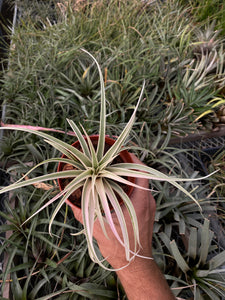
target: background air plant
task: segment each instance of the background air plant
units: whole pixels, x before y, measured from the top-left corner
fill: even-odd
[[[203,223],[200,228],[191,227],[183,238],[181,244],[180,250],[174,240],[170,240],[171,236],[163,232],[159,233],[159,238],[167,248],[174,261],[176,261],[177,267],[175,276],[169,276],[166,278],[174,281],[171,287],[174,288],[175,295],[182,297],[183,287],[186,286],[185,289],[190,289],[191,291],[190,297],[194,295],[194,299],[221,299],[224,295],[224,287],[225,289],[224,281],[225,271],[224,267],[225,257],[225,250],[218,254],[216,254],[217,245],[215,244],[214,237],[214,233],[209,229],[210,221],[205,218]]]
[[[82,132],[72,120],[67,120],[79,142],[81,150],[41,131],[41,130],[56,131],[56,130],[38,127],[15,125],[5,126],[0,129],[21,130],[44,138],[46,142],[65,155],[60,158],[49,158],[36,165],[19,180],[7,187],[2,188],[0,191],[2,193],[33,184],[49,180],[53,180],[63,178],[72,178],[72,181],[60,192],[29,217],[28,220],[55,201],[61,197],[49,221],[49,230],[50,234],[54,218],[65,202],[70,203],[67,199],[74,192],[82,186],[81,207],[84,225],[83,233],[85,233],[88,245],[89,254],[92,260],[106,268],[97,255],[93,242],[93,231],[96,218],[98,218],[104,233],[106,234],[105,226],[105,222],[108,223],[115,237],[124,247],[127,261],[130,262],[133,257],[137,255],[140,248],[138,223],[135,211],[131,201],[127,194],[121,188],[120,184],[125,184],[130,185],[136,188],[142,188],[137,185],[129,181],[125,178],[128,172],[130,177],[141,178],[145,178],[151,180],[157,180],[169,182],[175,187],[187,195],[198,204],[194,197],[179,184],[178,181],[191,181],[194,179],[183,179],[170,177],[150,167],[143,165],[131,163],[113,163],[114,159],[125,149],[123,145],[125,144],[135,120],[135,116],[144,91],[144,83],[142,88],[138,102],[133,112],[129,121],[113,145],[104,153],[106,128],[106,103],[103,76],[99,65],[96,59],[87,51],[83,49],[81,50],[87,54],[92,58],[97,66],[100,78],[101,96],[101,104],[99,134],[97,149],[94,148],[90,138],[82,126]],[[30,173],[38,167],[52,162],[57,163],[65,163],[72,166],[72,170],[59,171],[26,180],[24,180]],[[130,218],[132,222],[135,245],[133,253],[130,248],[128,234],[122,208],[119,203],[117,194],[121,198],[129,213]],[[113,220],[111,208],[116,216],[121,228],[122,236],[119,235]]]

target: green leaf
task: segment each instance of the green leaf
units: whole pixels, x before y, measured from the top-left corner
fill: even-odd
[[[66,288],[62,289],[60,291],[51,293],[51,294],[44,296],[40,298],[36,298],[36,300],[49,300],[53,298],[51,297],[54,297],[58,295],[63,294],[64,291],[68,289],[69,288]]]
[[[33,264],[31,262],[27,263],[29,262],[25,263],[23,263],[15,266],[10,269],[10,273],[15,272],[16,272],[27,269],[31,268]]]
[[[223,265],[225,262],[225,250],[215,256],[209,260],[209,268],[210,270],[214,270],[219,267]]]
[[[205,277],[209,274],[209,270],[197,270],[196,272],[196,276],[199,277]]]
[[[2,282],[2,286],[1,288],[3,292],[6,282],[7,278],[11,276],[10,271],[11,267],[13,264],[14,259],[18,248],[14,247],[8,257],[8,259],[5,265],[5,268],[4,273],[2,278],[3,284]],[[17,295],[22,295],[22,290],[20,286],[19,286],[15,276],[15,285]],[[14,273],[11,274],[14,276],[13,274],[16,274]],[[21,239],[20,240],[21,242]]]
[[[12,293],[14,297],[15,300],[24,300],[22,288],[18,279],[16,273],[14,273],[14,272],[10,274],[11,276],[12,283],[11,286]]]
[[[108,164],[112,161],[112,158],[118,154],[121,150],[124,143],[127,138],[128,137],[134,123],[137,110],[139,105],[142,98],[143,93],[144,91],[145,83],[144,81],[142,88],[137,104],[129,121],[126,125],[122,132],[115,142],[105,154],[101,160],[100,163],[101,166],[104,166]]]
[[[57,149],[59,148],[66,156],[70,156],[71,154],[79,160],[85,166],[91,166],[91,162],[90,161],[82,152],[78,150],[74,147],[58,139],[43,132],[41,132],[37,130],[20,127],[19,126],[10,126],[0,127],[0,131],[1,129],[8,130],[15,130],[22,131],[34,134],[38,136],[43,137],[46,141],[47,142],[52,145]]]
[[[78,177],[81,173],[81,171],[79,170],[68,170],[66,171],[56,172],[49,174],[44,175],[36,177],[31,179],[25,180],[21,182],[21,180],[1,189],[0,192],[0,194],[17,189],[23,187],[37,183],[38,183],[50,180],[54,180],[60,178],[65,178]]]
[[[105,139],[106,121],[106,109],[105,92],[103,76],[101,70],[101,69],[97,61],[93,55],[86,50],[85,49],[81,49],[81,50],[89,55],[93,60],[97,66],[99,74],[100,79],[101,91],[100,90],[101,98],[101,102],[100,119],[99,138],[98,142],[97,151],[97,156],[99,162],[103,156],[105,143]]]
[[[29,273],[27,277],[24,286],[23,284],[22,299],[27,300],[28,293],[29,283],[31,279],[33,273],[37,264],[39,258],[41,254],[41,253],[40,251],[39,255],[36,260]]]
[[[185,222],[183,218],[182,217],[179,221],[179,234],[184,235],[185,234],[186,226]]]
[[[27,299],[40,299],[42,298],[37,298],[37,295],[39,291],[43,289],[43,288],[46,283],[49,284],[52,278],[56,277],[58,273],[58,270],[51,269],[51,272],[47,274],[46,273],[43,267],[40,271],[40,272],[44,278],[36,282],[35,286],[33,286],[32,290],[29,295],[29,298]],[[67,289],[68,288],[63,288],[65,289],[62,289],[55,294],[56,293],[50,294],[49,294],[41,299],[43,299],[43,298],[47,299],[51,299],[52,296],[61,294],[63,291]]]
[[[114,223],[109,206],[108,201],[106,194],[105,187],[103,183],[101,178],[100,178],[96,180],[96,189],[99,196],[100,202],[101,200],[101,205],[104,211],[105,217],[114,235],[119,242],[124,246],[124,244],[119,235]],[[127,248],[125,248],[127,256],[127,260],[129,261],[129,250],[127,253]],[[129,245],[128,243],[127,247]]]
[[[84,154],[88,157],[90,158],[90,152],[86,142],[81,132],[75,123],[71,120],[67,119],[68,122],[71,127],[76,135],[78,139]]]
[[[47,265],[54,269],[57,268],[58,265],[57,264],[55,261],[51,260],[48,258],[45,260],[46,265]]]
[[[111,204],[118,219],[122,233],[127,260],[129,260],[129,258],[130,254],[128,253],[130,248],[129,247],[129,238],[126,223],[123,212],[116,196],[110,184],[105,180],[104,179],[105,190],[109,200]]]
[[[139,227],[137,218],[135,210],[133,205],[130,199],[127,195],[119,185],[113,181],[110,180],[110,184],[113,190],[123,199],[123,203],[124,203],[128,211],[131,220],[134,233],[135,242],[134,240],[135,247],[134,251],[135,253],[137,249],[137,245],[140,245],[139,234]]]
[[[3,224],[5,225],[1,225],[0,228],[0,232],[3,232],[1,233],[5,232],[10,231],[15,229],[15,225],[11,224]]]
[[[207,219],[205,219],[202,227],[201,236],[201,240],[200,253],[199,266],[200,264],[204,265],[206,262],[208,255],[210,243],[210,232],[209,227],[210,221]]]
[[[208,295],[209,299],[218,300],[222,299],[219,297],[218,297],[217,293],[214,293],[214,291],[206,286],[205,282],[201,284],[200,284],[199,288],[201,289]],[[202,299],[204,299],[203,296]]]
[[[174,240],[170,242],[171,251],[173,255],[173,256],[177,263],[180,269],[185,273],[190,270],[189,266],[188,265],[182,256],[176,244],[175,240]]]
[[[98,158],[96,153],[92,142],[90,138],[84,128],[83,129],[83,130],[85,134],[89,147],[91,152],[90,159],[92,163],[92,170],[95,171],[99,165]]]
[[[190,232],[189,240],[188,245],[188,256],[195,260],[197,255],[198,250],[197,247],[197,229],[195,227],[191,227]]]

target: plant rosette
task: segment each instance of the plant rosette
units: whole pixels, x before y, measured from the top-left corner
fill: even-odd
[[[47,159],[38,164],[27,172],[23,177],[16,182],[8,186],[0,189],[0,194],[26,186],[46,181],[58,180],[60,185],[61,180],[68,179],[68,184],[64,186],[60,192],[46,203],[26,220],[26,222],[31,218],[56,200],[60,199],[49,221],[49,232],[51,235],[51,227],[55,217],[64,203],[68,203],[71,207],[72,202],[68,200],[73,193],[82,189],[81,198],[81,209],[84,229],[82,231],[86,236],[90,258],[107,270],[96,252],[93,241],[93,234],[94,224],[97,218],[104,233],[107,237],[105,226],[107,222],[115,237],[124,248],[126,259],[129,263],[137,255],[140,248],[139,229],[137,218],[132,202],[129,197],[130,195],[125,192],[121,186],[126,185],[140,189],[144,189],[133,182],[128,180],[127,176],[134,178],[140,178],[152,180],[167,181],[187,195],[201,208],[196,199],[184,188],[177,182],[182,181],[193,181],[193,179],[171,177],[148,166],[129,162],[124,162],[116,161],[126,149],[125,144],[134,123],[138,107],[141,101],[144,90],[144,84],[143,84],[137,104],[130,119],[119,136],[112,144],[109,149],[105,149],[106,125],[106,105],[104,81],[100,66],[95,58],[88,51],[81,49],[92,58],[98,69],[100,79],[101,95],[100,123],[97,144],[94,146],[91,140],[84,128],[80,125],[81,130],[72,120],[67,120],[72,130],[69,134],[76,136],[79,144],[79,149],[42,131],[64,132],[63,131],[54,129],[40,127],[20,125],[2,125],[1,129],[18,130],[35,134],[43,138],[49,144],[62,153],[61,158],[53,158]],[[67,169],[60,169],[56,172],[51,173],[25,180],[30,173],[38,167],[52,162],[70,167]],[[129,238],[124,215],[118,197],[127,208],[133,229],[133,234],[135,241],[133,253],[130,248]],[[112,215],[112,210],[115,215],[121,230],[121,237],[118,233]]]
[[[66,203],[70,206],[73,211],[74,207],[75,206],[81,209],[81,206],[82,186],[72,194],[70,195],[68,199],[66,199]],[[113,160],[112,165],[114,164],[123,163],[132,163],[134,162],[131,155],[130,154],[127,150],[122,150],[117,157]],[[62,191],[63,191],[68,184],[72,181],[72,178],[58,178],[58,184],[61,192]],[[60,162],[57,169],[58,172],[67,170],[71,170],[76,169],[75,167],[68,163],[64,163]],[[134,186],[120,183],[122,184],[120,184],[123,190],[127,195],[129,198],[133,192]],[[115,142],[115,140],[109,137],[110,136],[105,136],[105,143],[104,154]],[[97,144],[99,137],[98,135],[91,135],[90,139],[96,151]],[[72,144],[72,146],[80,150],[82,150],[79,142],[78,140]],[[135,183],[135,177],[126,176],[125,178],[132,183]],[[117,200],[118,200],[120,205],[122,205],[124,201],[120,198],[122,197],[117,196]],[[66,157],[63,153],[62,158],[66,158]],[[111,204],[110,205],[111,210],[113,210],[113,208]],[[86,142],[87,139],[84,137]]]

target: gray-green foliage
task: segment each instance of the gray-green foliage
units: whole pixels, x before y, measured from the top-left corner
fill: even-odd
[[[166,276],[168,280],[172,280],[173,282],[170,288],[174,289],[174,295],[181,297],[194,296],[195,299],[214,299],[219,300],[224,296],[225,282],[225,271],[224,267],[225,259],[225,251],[222,251],[218,254],[217,252],[218,248],[214,240],[214,234],[210,229],[210,223],[208,219],[204,219],[204,223],[199,228],[193,227],[190,228],[183,237],[179,244],[173,239],[171,242],[171,235],[166,234],[165,232],[161,232],[158,236],[162,243],[168,250],[170,255],[169,259],[171,266],[175,263],[177,267],[176,273],[171,273]]]
[[[161,5],[149,5],[143,8],[141,1],[113,1],[106,7],[107,1],[98,1],[99,7],[89,7],[74,14],[69,8],[66,15],[62,15],[51,6],[51,18],[46,19],[47,10],[40,9],[39,3],[48,6],[50,1],[45,1],[32,1],[33,7],[29,6],[29,13],[23,15],[15,31],[9,59],[9,70],[5,70],[2,81],[1,98],[7,105],[7,122],[68,129],[64,119],[70,118],[76,121],[85,120],[85,127],[88,133],[94,133],[98,126],[99,106],[99,85],[97,71],[87,72],[90,63],[77,50],[81,47],[88,49],[105,69],[105,73],[108,119],[108,132],[115,134],[121,131],[135,103],[144,78],[146,82],[145,100],[141,105],[137,114],[138,118],[132,134],[144,149],[143,153],[149,153],[149,145],[155,153],[161,145],[164,149],[172,135],[186,133],[195,129],[194,118],[205,111],[205,104],[221,93],[218,89],[224,76],[224,41],[217,37],[213,28],[206,44],[208,28],[200,25],[200,30],[195,26],[190,18],[189,11],[180,6],[177,1],[167,1]],[[89,264],[85,242],[71,237],[67,231],[63,215],[58,215],[57,220],[62,227],[56,225],[59,236],[64,230],[61,250],[55,248],[59,240],[56,236],[52,241],[47,234],[48,221],[51,211],[43,210],[40,220],[46,220],[39,226],[37,216],[28,224],[32,230],[28,232],[27,228],[22,232],[19,226],[33,211],[32,205],[23,205],[34,199],[45,199],[46,195],[40,195],[40,191],[33,192],[32,188],[26,188],[25,194],[16,194],[20,204],[16,211],[8,209],[7,213],[13,214],[13,224],[0,229],[4,231],[14,229],[13,237],[5,243],[12,259],[8,271],[13,271],[13,258],[16,258],[17,271],[13,272],[14,290],[23,291],[24,295],[34,289],[38,293],[34,297],[44,297],[48,294],[62,292],[78,283],[90,290],[85,280],[90,284],[97,284],[100,291],[103,283],[109,291],[112,299],[117,297],[115,281],[111,286],[108,279],[103,279],[108,273],[97,267]],[[202,284],[194,290],[196,299],[200,299],[199,290],[216,298],[221,296],[221,279],[224,274],[218,271],[217,265],[214,273],[206,274],[209,270],[207,263],[199,265],[190,258],[195,251],[197,259],[202,254],[195,248],[196,244],[191,240],[188,254],[183,253],[184,248],[179,233],[183,233],[187,230],[196,237],[200,246],[201,215],[196,205],[190,204],[176,192],[169,190],[167,184],[158,184],[162,190],[161,194],[155,194],[158,206],[155,239],[156,252],[155,258],[174,287],[185,286],[197,280]],[[32,160],[38,162],[55,154],[38,140],[13,133],[4,145],[4,153],[0,153],[1,160],[5,152],[8,157],[7,162],[14,159],[28,161],[32,152]],[[152,155],[147,162],[164,163],[168,168],[168,161],[172,156]],[[37,262],[36,233],[38,234],[38,245],[44,249],[43,261]],[[213,248],[207,247],[208,253],[222,260],[224,254],[216,256],[219,250],[215,250],[216,242],[213,238]],[[208,200],[197,197],[203,205],[203,209],[210,205],[217,203],[217,199]],[[56,265],[71,249],[78,253],[68,257],[62,264]],[[22,269],[25,270],[29,284],[25,286],[26,279],[17,281]],[[193,293],[189,288],[178,293],[191,297]],[[175,234],[179,251],[172,241],[173,251],[169,245]],[[180,252],[184,257],[185,262],[175,258]],[[185,263],[192,268],[192,274],[184,269]],[[28,276],[34,270],[41,270],[39,275]],[[80,295],[70,294],[71,299],[82,299]],[[159,232],[166,233],[167,239],[158,237]],[[196,196],[201,188],[194,190],[190,185],[190,189]],[[21,4],[26,7],[29,0],[22,0]],[[69,218],[68,225],[78,226]],[[56,252],[51,262],[46,259]],[[202,289],[206,282],[211,289]],[[65,296],[59,295],[58,299],[70,299]],[[172,172],[176,161],[168,169]],[[201,55],[206,46],[208,52]],[[179,267],[178,273],[171,272]],[[209,225],[206,220],[204,228]],[[209,44],[213,37],[213,45]],[[40,170],[40,174],[47,170]],[[197,79],[199,84],[195,86]]]
[[[191,13],[196,21],[202,23],[210,21],[214,21],[216,24],[216,28],[221,31],[221,35],[224,35],[225,29],[225,22],[224,15],[225,17],[224,1],[222,0],[187,0],[189,1],[184,0],[180,0],[180,2],[186,5],[188,1],[189,6],[190,5],[191,9]]]
[[[129,171],[130,175],[135,178],[142,178],[170,183],[177,189],[181,191],[196,203],[201,211],[201,208],[199,204],[191,194],[178,183],[181,181],[189,182],[195,180],[183,178],[170,177],[159,171],[154,168],[132,162],[114,163],[114,158],[121,153],[135,121],[136,113],[140,104],[144,90],[144,83],[139,98],[130,119],[118,137],[108,150],[104,153],[106,130],[106,111],[105,90],[102,72],[98,63],[94,57],[87,50],[81,49],[92,58],[96,65],[99,73],[101,92],[100,90],[101,104],[98,137],[97,148],[95,149],[91,139],[83,128],[83,133],[72,120],[67,120],[71,127],[80,144],[82,151],[75,147],[38,130],[47,130],[46,128],[16,125],[7,127],[2,127],[1,129],[21,130],[42,137],[49,144],[57,150],[62,152],[65,156],[60,158],[52,158],[43,161],[35,166],[18,181],[4,188],[0,189],[0,194],[20,188],[29,185],[64,178],[71,178],[72,180],[63,190],[45,204],[32,215],[28,220],[59,198],[61,198],[57,205],[55,210],[49,221],[49,232],[51,235],[51,228],[53,220],[66,200],[82,186],[81,207],[84,230],[88,243],[89,254],[92,260],[105,268],[99,259],[93,245],[93,230],[96,217],[99,221],[103,232],[105,233],[104,219],[105,219],[117,240],[124,246],[127,261],[131,262],[133,258],[130,255],[130,242],[126,222],[117,197],[118,194],[123,201],[128,210],[132,225],[134,237],[134,248],[135,256],[139,242],[139,228],[135,210],[129,196],[123,190],[119,184],[126,184],[137,188],[140,187],[124,178]],[[58,172],[50,172],[46,175],[39,176],[27,180],[26,178],[34,170],[42,165],[51,163],[57,163],[69,164],[73,170],[58,170]],[[122,235],[122,239],[119,235],[113,220],[109,203],[112,205],[114,214],[118,220]],[[198,180],[205,179],[200,177]]]
[[[115,299],[117,296],[117,283],[114,275],[92,263],[89,257],[85,240],[80,236],[73,237],[70,233],[79,229],[80,225],[74,219],[70,210],[66,206],[61,212],[53,223],[55,233],[53,237],[49,237],[48,230],[49,217],[54,208],[50,207],[30,222],[25,226],[21,227],[20,224],[54,192],[53,188],[45,192],[42,190],[32,187],[21,193],[17,193],[16,208],[12,209],[6,200],[5,203],[5,212],[0,212],[0,216],[8,220],[8,224],[0,226],[1,233],[12,231],[12,235],[7,239],[1,236],[1,242],[5,242],[0,248],[0,254],[5,253],[9,253],[8,261],[5,265],[5,271],[0,276],[2,284],[1,296],[5,287],[5,282],[9,273],[12,281],[11,289],[14,300],[30,299],[47,299],[51,295],[59,296],[53,299]],[[19,171],[23,171],[21,167]]]
[[[67,8],[63,14],[57,9],[57,22],[50,21],[43,15],[38,22],[25,15],[21,17],[12,40],[14,46],[10,53],[10,68],[4,73],[3,86],[1,93],[1,97],[7,105],[7,121],[25,124],[41,125],[45,127],[55,127],[66,128],[65,118],[70,118],[76,121],[81,119],[86,121],[85,129],[90,133],[94,133],[99,112],[98,76],[96,72],[86,74],[89,63],[77,50],[83,47],[91,52],[105,70],[106,94],[109,114],[108,125],[112,134],[118,134],[115,124],[122,126],[128,120],[130,110],[134,105],[144,78],[146,82],[145,100],[139,109],[136,127],[136,132],[140,131],[139,142],[149,146],[146,142],[157,144],[154,140],[164,140],[168,141],[171,135],[182,135],[195,129],[196,125],[193,121],[203,110],[207,102],[215,97],[215,76],[204,71],[205,66],[201,65],[200,71],[198,59],[193,54],[194,46],[198,39],[194,26],[188,18],[187,10],[181,7],[174,1],[160,5],[156,4],[144,6],[140,1],[97,1],[95,5],[88,5],[78,11],[73,11],[72,6]],[[217,64],[222,65],[223,56],[222,41],[219,41],[220,49],[216,58]],[[195,73],[199,81],[198,87],[194,86]],[[220,68],[219,72],[223,74],[224,70]],[[186,94],[179,91],[186,90]],[[207,92],[205,85],[207,81]]]
[[[169,187],[166,183],[152,182],[151,187],[158,191],[153,192],[157,204],[157,208],[154,229],[154,256],[156,261],[163,271],[175,295],[178,297],[186,299],[193,297],[196,299],[223,299],[225,274],[224,269],[224,262],[225,256],[223,238],[224,240],[223,223],[222,215],[224,212],[224,199],[221,195],[217,198],[213,198],[211,190],[214,187],[215,181],[214,175],[211,180],[207,183],[201,181],[185,183],[184,186],[194,196],[201,206],[202,211],[195,205],[191,203],[177,191]],[[196,175],[192,167],[193,162],[198,156],[193,156],[193,151],[181,149],[169,149],[155,161],[159,169],[173,173],[182,172],[184,176],[195,178]],[[211,171],[216,168],[210,168]]]

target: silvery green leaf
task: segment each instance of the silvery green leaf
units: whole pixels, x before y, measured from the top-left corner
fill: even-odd
[[[97,61],[93,55],[91,53],[84,49],[80,49],[87,54],[92,58],[96,65],[98,69],[100,79],[101,91],[101,100],[100,119],[99,138],[98,142],[97,151],[97,156],[99,162],[103,156],[104,151],[105,139],[106,121],[106,109],[105,92],[103,76],[101,70],[101,69]]]
[[[188,265],[181,254],[176,244],[175,240],[174,240],[170,242],[171,251],[173,255],[173,256],[181,270],[185,273],[190,270],[189,266]]]
[[[211,243],[210,238],[210,233],[209,226],[210,222],[207,218],[206,220],[205,218],[204,223],[202,227],[201,236],[201,237],[200,256],[198,265],[203,264],[203,266],[206,262],[208,256],[209,248]]]
[[[214,270],[219,267],[223,265],[224,265],[225,261],[225,250],[215,256],[209,260],[209,268],[210,270]]]
[[[67,119],[68,122],[71,127],[76,135],[76,137],[77,137],[82,149],[84,154],[88,157],[90,158],[90,152],[86,142],[81,132],[76,124],[71,120]]]
[[[197,247],[197,229],[195,227],[191,227],[190,232],[189,240],[188,245],[188,256],[195,260],[195,259],[197,255],[198,250]]]

